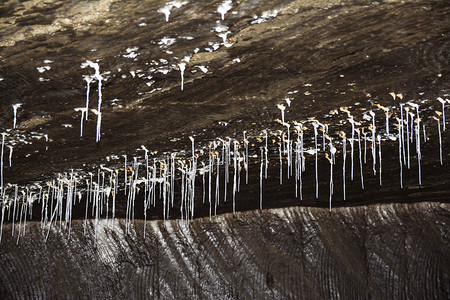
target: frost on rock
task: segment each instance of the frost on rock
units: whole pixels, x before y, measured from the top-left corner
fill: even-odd
[[[232,1],[230,0],[225,0],[217,9],[217,11],[220,15],[221,13],[221,19],[224,20],[224,17],[227,12],[232,8]]]
[[[188,3],[188,1],[171,1],[167,3],[166,4],[166,5],[158,10],[158,12],[162,13],[166,16],[165,17],[166,22],[169,22],[169,18],[171,13],[171,9],[174,7],[176,8],[180,8]]]
[[[253,18],[254,20],[250,23],[253,24],[259,24],[267,21],[268,20],[276,17],[279,11],[276,9],[275,9],[271,11],[267,11],[263,12],[261,16],[259,17],[255,15]]]
[[[176,39],[174,38],[163,37],[158,43],[158,45],[162,45],[169,46],[175,43]]]
[[[41,67],[37,67],[38,72],[40,73],[44,73],[44,72],[49,70],[52,68],[49,66],[43,66]]]

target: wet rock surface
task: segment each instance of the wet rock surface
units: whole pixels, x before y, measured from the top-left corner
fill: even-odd
[[[234,216],[225,214],[213,219],[195,219],[188,229],[176,221],[148,221],[145,240],[142,222],[138,221],[132,235],[126,236],[124,223],[120,220],[110,221],[101,220],[94,244],[94,222],[89,222],[87,236],[83,234],[82,221],[73,222],[70,239],[56,228],[45,243],[46,231],[41,230],[39,224],[34,222],[27,225],[27,234],[16,246],[16,239],[9,234],[12,227],[7,226],[0,253],[0,292],[3,298],[81,298],[220,299],[426,299],[447,299],[450,293],[449,276],[449,204],[418,203],[414,204],[387,204],[334,209],[332,215],[324,208],[295,207],[238,213]]]
[[[443,166],[439,158],[439,137],[435,118],[442,109],[436,97],[450,98],[450,4],[446,1],[233,1],[223,20],[217,10],[224,1],[172,1],[168,23],[160,10],[167,5],[166,1],[29,1],[4,1],[0,5],[0,127],[5,136],[3,179],[7,195],[14,198],[16,183],[20,188],[17,193],[30,209],[25,235],[10,237],[12,205],[9,201],[0,248],[1,298],[59,298],[67,295],[122,298],[131,294],[138,298],[258,299],[367,298],[449,298],[448,191],[450,180],[449,130],[442,132]],[[181,162],[188,164],[191,156],[189,135],[194,137],[198,163],[207,162],[207,145],[218,138],[238,140],[243,152],[243,130],[249,139],[249,184],[245,184],[242,169],[240,191],[236,197],[237,216],[223,215],[232,211],[232,177],[227,186],[228,202],[224,202],[224,161],[220,162],[220,204],[216,209],[218,216],[209,221],[210,204],[202,201],[202,177],[197,175],[194,220],[187,231],[177,220],[162,223],[164,205],[160,198],[147,212],[146,240],[143,236],[144,186],[137,195],[132,232],[126,237],[128,195],[124,195],[123,156],[127,154],[129,171],[135,170],[133,156],[144,165],[143,144],[150,152],[150,161],[163,159],[176,151]],[[330,186],[330,165],[324,156],[332,151],[328,147],[318,155],[319,198],[315,197],[314,155],[306,154],[302,200],[295,196],[295,176],[287,179],[287,157],[283,157],[283,185],[280,185],[278,147],[284,127],[275,120],[282,118],[277,104],[286,105],[286,119],[291,125],[291,139],[297,138],[293,121],[303,122],[313,117],[329,127],[328,133],[337,147],[331,216],[328,211]],[[364,190],[361,186],[358,152],[355,145],[355,180],[349,180],[350,148],[347,144],[346,197],[344,202],[341,131],[351,134],[348,115],[339,108],[346,108],[370,137],[368,111],[375,111],[377,131],[382,137],[382,185],[378,184],[379,160],[373,176],[370,140],[363,169]],[[78,190],[82,198],[73,205],[70,240],[67,227],[54,222],[46,244],[47,224],[41,232],[42,203],[36,184],[54,187],[59,177],[63,192],[72,173],[78,180]],[[421,186],[418,182],[418,157],[415,144],[411,142],[411,167],[402,164],[403,190],[400,186],[396,117],[400,117],[400,104],[409,101],[420,105],[421,123],[427,128],[421,146]],[[89,233],[83,234],[89,171],[100,186],[100,166],[119,171],[115,221],[97,220],[89,207]],[[96,117],[91,110],[80,137],[80,110],[86,102],[86,76],[94,76],[94,69],[81,67],[88,60],[98,63],[102,77],[101,140],[96,144]],[[267,179],[263,180],[263,208],[272,210],[255,211],[260,207],[260,148],[264,146],[264,128],[269,132]],[[180,218],[182,181],[180,172],[175,179],[175,198],[169,218]],[[314,128],[309,122],[305,131],[305,149],[314,147]],[[90,108],[98,108],[97,80],[90,83]],[[386,133],[383,110],[378,105],[390,108],[391,135]],[[186,63],[182,92],[179,63]],[[14,129],[13,105],[19,103]],[[8,165],[9,146],[14,148]]]

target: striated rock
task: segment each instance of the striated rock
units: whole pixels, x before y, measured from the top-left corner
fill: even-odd
[[[95,243],[92,221],[90,222],[87,236],[83,236],[83,223],[79,221],[73,223],[70,240],[66,230],[53,229],[46,244],[45,239],[46,231],[42,232],[37,223],[27,223],[26,234],[16,246],[16,239],[5,234],[0,250],[0,293],[2,299],[15,298],[77,298],[196,299],[426,299],[447,299],[450,294],[450,271],[449,204],[425,203],[377,205],[335,209],[332,214],[322,208],[291,207],[239,213],[234,217],[228,213],[213,219],[195,219],[188,228],[176,221],[148,221],[147,236],[143,239],[143,221],[136,221],[133,233],[125,237],[123,222],[101,220]],[[6,233],[12,229],[7,225]]]

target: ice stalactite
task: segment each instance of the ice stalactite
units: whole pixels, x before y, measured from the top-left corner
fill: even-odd
[[[367,162],[367,132],[365,132],[364,128],[361,128],[361,133],[364,137],[364,164],[368,163]]]
[[[11,169],[12,165],[12,161],[13,151],[13,146],[9,145],[7,146],[9,149],[9,166]]]
[[[217,8],[217,12],[221,15],[221,20],[224,20],[224,17],[227,12],[232,8],[232,1],[230,0],[226,0],[221,3],[221,5]]]
[[[182,62],[183,63],[179,63],[178,66],[180,71],[181,79],[181,91],[185,90],[184,89],[184,74],[186,66],[186,63]]]
[[[352,124],[350,125],[352,125],[350,145],[351,147],[351,166],[350,177],[351,181],[353,181],[354,171],[354,138],[355,126],[355,122],[352,116],[347,120]]]
[[[218,214],[217,213],[217,207],[219,204],[220,199],[219,196],[219,186],[220,188],[219,177],[220,171],[219,166],[220,162],[220,158],[217,152],[216,154],[216,187],[215,204],[215,211],[214,215]]]
[[[264,161],[263,154],[263,150],[261,147],[261,151],[260,158],[261,156],[260,169],[260,210],[262,210],[263,204],[263,169]]]
[[[233,178],[233,214],[235,214],[235,207],[237,187],[237,182],[238,164],[238,160],[237,156],[238,152],[238,143],[237,141],[233,141],[234,146],[233,151],[233,165],[234,169]],[[267,158],[267,149],[266,151],[266,160]]]
[[[402,147],[401,145],[402,150],[403,164],[406,165],[406,156],[405,143],[404,124],[405,120],[404,119],[404,104],[402,103],[400,103],[400,111],[401,129],[400,127],[401,134],[400,139],[402,143]]]
[[[421,163],[421,141],[420,134],[421,130],[420,129],[421,119],[419,113],[419,105],[415,103],[409,102],[408,101],[408,105],[409,105],[414,109],[415,107],[416,111],[416,117],[415,121],[411,120],[412,123],[416,123],[416,125],[414,129],[415,133],[416,141],[416,149],[418,164],[418,181],[420,186],[422,184]],[[412,132],[411,135],[413,135]]]
[[[171,13],[170,11],[172,7],[172,5],[171,4],[167,4],[167,5],[159,9],[158,8],[158,12],[163,13],[165,16],[165,21],[168,22],[169,22],[169,18]]]
[[[396,119],[398,123],[398,151],[399,157],[400,175],[400,186],[403,190],[403,170],[402,151],[402,120],[398,118],[396,118]]]
[[[97,127],[96,140],[97,144],[100,141],[101,137],[101,125],[102,115],[101,111],[102,99],[102,82],[103,78],[100,72],[99,68],[99,64],[88,60],[84,63],[82,63],[81,67],[84,68],[89,67],[94,69],[95,73],[94,72],[94,77],[98,82],[98,103],[97,110],[94,109],[90,110],[96,114],[97,116]],[[88,105],[88,96],[87,98],[87,107]],[[86,113],[86,119],[87,117],[87,111]]]
[[[101,125],[102,113],[99,111],[95,109],[91,109],[92,112],[96,115],[97,115],[96,135],[96,142],[98,143],[100,141],[101,137]]]
[[[360,131],[363,129],[356,129],[357,134],[358,136],[358,140],[359,156],[360,172],[361,188],[364,189],[364,183],[363,170],[362,153],[361,140],[361,136]]]
[[[86,108],[85,117],[86,122],[88,119],[89,101],[90,93],[90,84],[93,80],[93,77],[89,75],[82,76],[86,82],[86,101],[85,110]]]
[[[86,114],[87,116],[87,109],[83,107],[79,107],[81,108],[75,108],[74,110],[78,112],[81,112],[80,123],[80,137],[84,136],[83,135],[83,123],[85,116]]]
[[[2,197],[1,206],[1,214],[0,231],[0,245],[1,245],[3,229],[4,218],[6,205],[6,201],[4,196]]]
[[[211,150],[212,150],[212,144],[210,141],[208,148],[208,190],[209,210],[209,215],[210,221],[212,218],[212,181],[213,161],[213,154]]]
[[[390,115],[389,112],[389,108],[387,107],[385,107],[379,104],[376,105],[376,106],[385,112],[385,119],[386,135],[387,135],[389,136],[390,132],[389,134],[389,119]]]
[[[1,133],[2,137],[1,153],[0,162],[0,196],[3,196],[4,192],[4,163],[3,161],[4,153],[5,137],[6,133]]]
[[[287,139],[286,143],[285,154],[287,157],[287,170],[286,175],[287,173],[287,179],[289,179],[291,174],[292,174],[292,161],[291,156],[292,156],[290,136],[290,124],[288,123],[281,124],[287,128]]]
[[[206,194],[205,179],[206,167],[204,162],[201,162],[202,166],[202,168],[200,170],[200,174],[202,177],[202,203],[204,204],[205,202]]]
[[[330,191],[329,200],[329,210],[331,214],[332,197],[334,193],[333,171],[333,166],[335,163],[335,155],[337,151],[337,150],[333,145],[332,140],[329,136],[328,138],[329,139],[330,157],[328,157],[328,153],[326,153],[326,156],[328,160],[330,163],[330,180],[329,187]]]
[[[281,141],[278,143],[279,147],[279,157],[280,173],[279,171],[280,177],[279,175],[280,181],[280,185],[282,185],[282,177],[283,179],[282,173],[282,169],[283,165],[282,160],[282,141]]]
[[[313,122],[314,133],[315,151],[315,192],[315,196],[317,200],[319,196],[319,191],[318,184],[319,186],[318,179],[318,152],[317,137],[318,133],[317,129],[319,125],[318,124],[317,122]]]
[[[243,134],[243,139],[245,151],[245,155],[244,166],[246,174],[246,184],[248,184],[248,169],[249,165],[248,154],[248,147],[249,143],[247,138],[246,137],[246,131],[244,131]]]
[[[382,158],[381,141],[381,135],[378,135],[377,138],[378,142],[378,146],[379,162],[379,181],[380,187],[382,184]]]
[[[295,127],[297,131],[296,155],[296,186],[298,181],[299,186],[298,193],[301,201],[302,199],[303,201],[302,183],[303,179],[302,180],[303,164],[303,124],[301,123],[295,122]],[[296,187],[296,198],[297,196],[297,185]]]
[[[265,133],[265,145],[264,149],[265,153],[265,179],[267,179],[268,165],[268,134],[267,130],[262,131]]]
[[[13,110],[13,129],[17,128],[16,127],[17,119],[17,114],[18,108],[19,108],[24,104],[20,103],[17,103],[12,106]]]
[[[418,116],[415,122],[416,122],[415,132],[416,134],[416,149],[418,164],[418,181],[419,185],[422,185],[421,163],[421,149],[420,126],[420,119]]]
[[[387,107],[385,110],[386,126],[386,133],[389,137],[390,134],[389,125],[389,110]]]
[[[405,121],[406,123],[406,136],[407,154],[407,166],[409,170],[410,168],[410,143],[411,137],[410,139],[410,135],[409,117],[410,113],[409,111],[409,107],[404,107],[406,119]],[[413,122],[413,120],[410,121]]]
[[[375,118],[375,114],[373,111],[369,111],[372,121],[372,123],[369,129],[371,130],[372,134],[372,149],[373,167],[373,174],[376,175],[376,135]]]
[[[277,108],[280,110],[282,118],[281,121],[283,123],[285,123],[285,112],[286,106],[282,105],[284,104],[279,104],[278,103]]]
[[[341,131],[340,136],[342,139],[342,143],[343,147],[342,151],[343,155],[342,176],[343,188],[343,200],[346,200],[346,160],[347,152],[346,148],[347,140],[345,132],[342,132]]]
[[[445,105],[446,101],[440,97],[437,98],[437,99],[442,105],[442,130],[445,131]]]
[[[329,210],[331,214],[332,203],[333,189],[333,161],[331,157],[329,157],[328,153],[325,153],[325,155],[330,164],[330,176],[329,187],[330,191],[329,196]]]
[[[437,121],[438,131],[439,144],[439,148],[440,164],[443,165],[442,148],[442,142],[441,131],[440,118],[433,116],[433,119]]]

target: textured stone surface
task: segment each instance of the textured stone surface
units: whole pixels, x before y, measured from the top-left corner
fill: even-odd
[[[123,223],[117,220],[113,223],[101,220],[95,242],[92,222],[85,238],[82,222],[74,222],[70,238],[54,229],[45,244],[46,231],[42,232],[37,223],[28,223],[25,235],[16,246],[16,239],[10,237],[8,225],[0,250],[0,291],[3,299],[14,298],[87,298],[227,299],[447,299],[450,294],[449,205],[436,203],[373,205],[349,208],[336,208],[330,216],[327,209],[296,207],[239,213],[234,217],[228,213],[214,219],[198,219],[192,222],[189,229],[175,221],[148,221],[145,241],[143,235],[143,223],[137,220],[131,235],[125,236]]]
[[[259,156],[251,161],[249,185],[242,185],[236,201],[237,216],[225,214],[232,211],[232,201],[219,203],[217,218],[194,220],[187,231],[175,220],[162,223],[162,201],[148,211],[147,238],[143,238],[142,192],[137,198],[133,234],[124,236],[125,196],[119,192],[115,222],[100,220],[96,243],[94,237],[95,220],[89,219],[88,236],[83,236],[84,200],[74,206],[71,235],[56,222],[46,243],[47,228],[40,230],[40,203],[33,203],[33,220],[27,220],[25,236],[11,236],[11,220],[6,217],[0,247],[0,298],[105,298],[222,299],[424,299],[449,299],[449,209],[450,159],[448,130],[442,136],[444,166],[440,165],[436,122],[431,118],[440,107],[435,97],[450,95],[450,3],[446,1],[269,1],[261,0],[235,1],[222,22],[216,8],[224,1],[192,1],[172,10],[168,23],[159,11],[166,1],[56,1],[1,1],[0,7],[0,132],[8,130],[7,143],[15,145],[11,168],[7,167],[7,149],[5,153],[5,184],[30,185],[37,181],[43,184],[74,168],[77,177],[96,172],[101,165],[123,171],[121,155],[143,158],[142,144],[152,151],[151,159],[176,150],[190,156],[190,135],[195,136],[197,150],[215,138],[241,138],[245,129],[251,138],[250,155],[259,153],[263,128],[273,133],[283,128],[274,120],[281,117],[277,106],[287,96],[293,100],[285,115],[290,122],[314,117],[330,126],[330,134],[336,141],[339,131],[351,131],[344,112],[332,116],[329,112],[347,106],[366,129],[370,124],[362,115],[372,108],[377,112],[377,126],[384,131],[383,114],[374,104],[394,107],[397,116],[399,99],[393,100],[389,92],[401,93],[406,101],[420,102],[422,122],[427,126],[428,141],[422,144],[423,186],[417,184],[417,158],[413,149],[411,169],[404,168],[404,189],[400,189],[397,142],[383,141],[383,186],[372,173],[370,149],[364,169],[365,187],[362,191],[358,175],[352,183],[347,178],[347,202],[342,198],[342,151],[338,145],[332,215],[328,211],[329,165],[321,152],[319,158],[319,200],[314,197],[314,157],[308,154],[304,176],[304,201],[295,198],[293,179],[279,183],[277,140],[270,144],[268,180],[264,180],[264,208],[273,208],[256,212],[259,205]],[[86,85],[83,76],[93,72],[80,66],[87,60],[98,61],[103,76],[102,140],[95,144],[96,120],[92,113],[84,126],[84,138],[79,137],[80,113],[73,110],[85,104]],[[195,217],[207,217],[210,205],[201,203],[201,180],[197,181]],[[186,67],[184,91],[180,92],[180,74],[177,65],[184,56],[192,56]],[[181,184],[178,178],[171,218],[179,217]],[[228,27],[228,47],[224,46],[215,29],[218,23]],[[18,127],[12,131],[13,115],[11,105],[22,102],[17,118]],[[91,83],[91,109],[97,105],[96,82]],[[304,145],[313,146],[313,134],[309,127]],[[360,171],[355,157],[355,174]],[[8,185],[8,193],[14,193],[14,188]],[[208,66],[206,74],[199,67]]]

